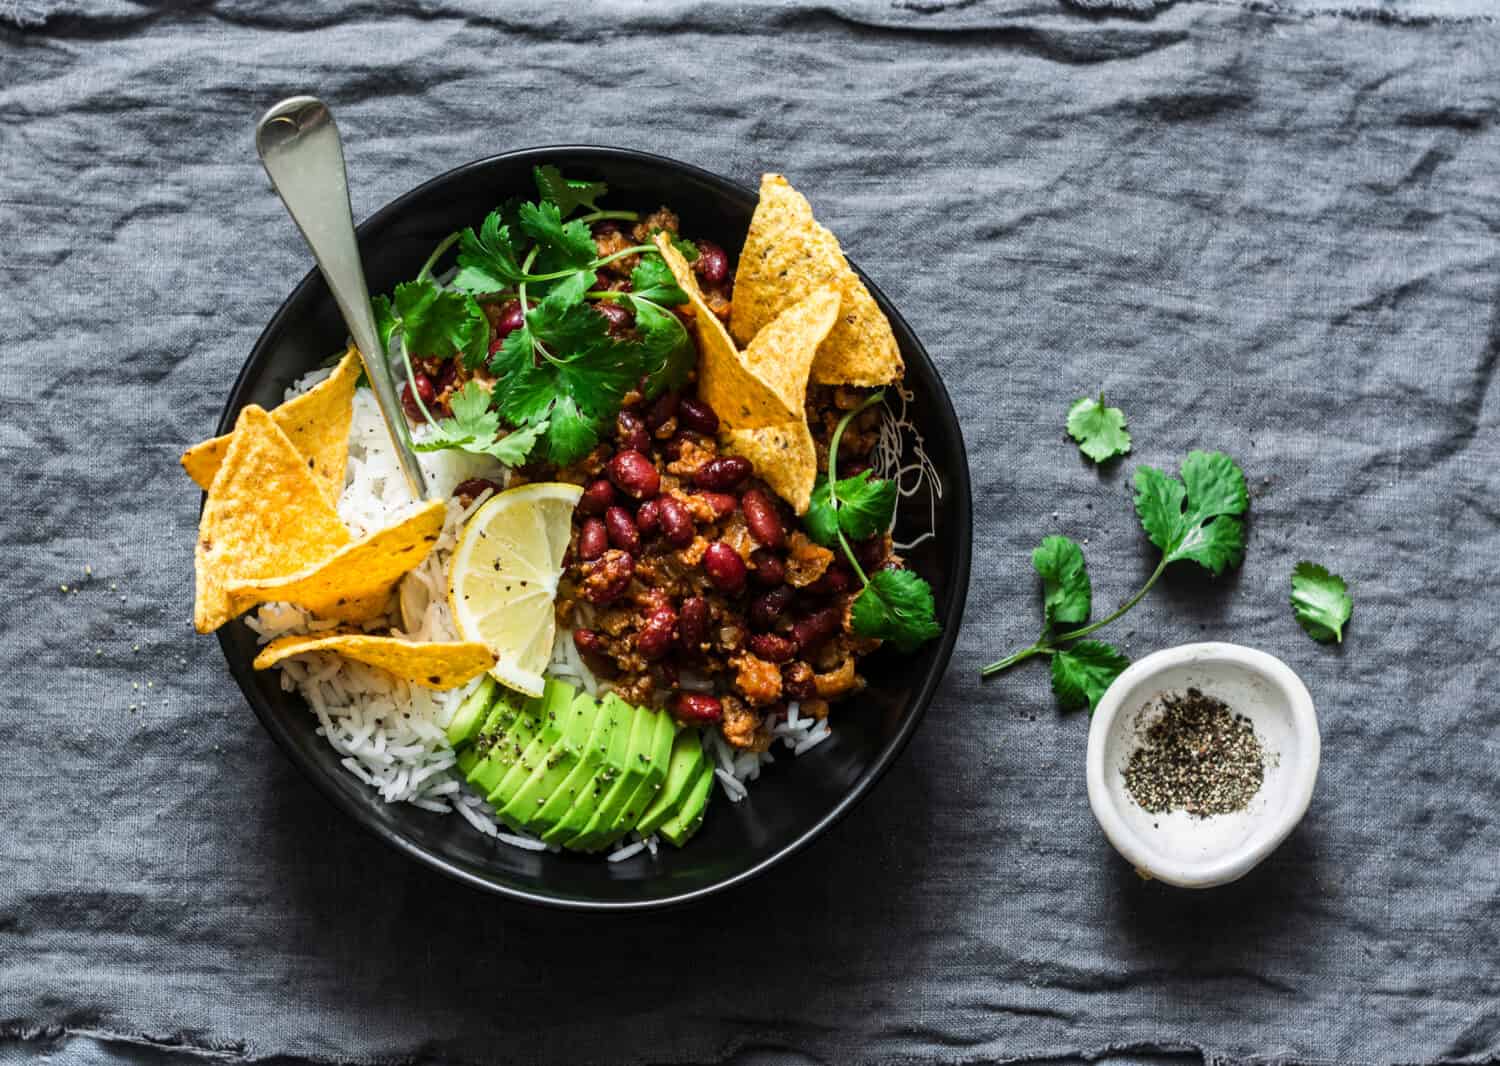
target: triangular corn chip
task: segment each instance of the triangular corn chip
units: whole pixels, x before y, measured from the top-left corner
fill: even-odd
[[[201,516],[195,554],[196,579],[194,625],[200,633],[212,632],[237,614],[227,590],[228,583],[295,572],[324,560],[349,541],[349,534],[300,453],[264,409],[251,404],[240,412],[228,448],[211,484]]]
[[[827,337],[839,314],[840,298],[836,290],[825,288],[814,292],[805,299],[788,307],[755,335],[742,355],[742,361],[749,371],[776,394],[789,412],[805,418],[806,391],[810,368],[823,340]]]
[[[418,642],[396,637],[347,632],[331,634],[320,633],[282,637],[272,641],[259,652],[253,663],[255,669],[267,669],[290,657],[318,651],[334,652],[346,658],[380,668],[422,687],[439,690],[455,688],[489,670],[495,663],[495,657],[484,644],[473,642]]]
[[[446,502],[433,499],[396,524],[349,543],[330,556],[295,573],[227,582],[226,589],[236,614],[262,602],[286,602],[301,606],[319,618],[353,622],[367,621],[385,614],[396,583],[425,559],[439,537],[446,515]]]
[[[804,514],[808,508],[816,476],[817,462],[813,439],[804,419],[771,426],[725,430],[721,435],[723,447],[731,453],[743,456],[754,464],[756,474],[774,491],[790,504],[798,515]]]
[[[811,380],[818,384],[883,385],[900,378],[905,369],[890,324],[861,280],[847,263],[836,238],[815,220],[809,203],[779,174],[763,175],[760,196],[737,266],[730,320],[730,334],[744,345],[786,309],[822,287],[834,286],[842,298],[839,318],[820,347],[811,370]]]
[[[304,458],[326,497],[335,503],[343,490],[355,385],[363,368],[357,351],[351,346],[331,375],[308,391],[283,403],[269,413]],[[196,444],[182,455],[181,463],[191,478],[205,491],[209,488],[228,448],[232,433]]]

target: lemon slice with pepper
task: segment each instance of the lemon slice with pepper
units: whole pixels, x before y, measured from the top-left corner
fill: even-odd
[[[571,517],[583,491],[579,486],[561,483],[535,483],[501,492],[485,503],[467,522],[452,558],[449,576],[449,600],[457,630],[464,640],[484,643],[498,658],[490,673],[501,683],[531,697],[543,694],[543,672],[550,660],[557,626],[553,607],[571,533]]]

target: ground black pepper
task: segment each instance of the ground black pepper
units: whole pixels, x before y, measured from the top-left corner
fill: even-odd
[[[1185,693],[1169,693],[1160,698],[1161,711],[1143,731],[1143,743],[1133,751],[1123,773],[1127,791],[1144,810],[1151,812],[1182,810],[1199,817],[1231,813],[1245,808],[1263,783],[1266,758],[1250,720],[1233,712],[1226,703],[1190,687]]]

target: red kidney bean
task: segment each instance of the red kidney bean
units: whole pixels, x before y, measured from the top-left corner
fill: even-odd
[[[762,547],[751,552],[750,561],[754,568],[753,575],[756,582],[764,586],[773,587],[784,584],[786,576],[786,565],[784,560],[769,549]]]
[[[706,640],[711,613],[708,601],[702,597],[693,596],[682,601],[678,624],[678,634],[682,646],[689,651],[696,651],[702,643]]]
[[[659,501],[659,518],[662,535],[673,546],[684,547],[691,543],[695,535],[695,529],[692,517],[685,506],[673,496],[660,496]]]
[[[703,566],[710,579],[721,591],[732,594],[739,592],[745,585],[747,570],[744,562],[736,551],[728,544],[722,541],[716,541],[709,545],[703,556]]]
[[[614,486],[605,478],[599,478],[592,482],[585,488],[578,506],[585,514],[601,515],[617,500]]]
[[[785,528],[775,503],[765,492],[757,488],[746,490],[741,499],[741,507],[745,516],[746,525],[754,539],[766,547],[780,549],[786,545]]]
[[[783,666],[782,672],[784,693],[788,698],[801,700],[815,697],[816,689],[813,668],[805,661],[796,661]]]
[[[842,610],[836,607],[830,607],[813,613],[794,623],[791,630],[792,639],[796,641],[799,653],[804,657],[812,654],[830,638],[839,631],[842,625]]]
[[[781,585],[766,592],[751,602],[749,609],[749,619],[752,625],[761,630],[770,630],[790,605],[795,596],[795,590],[787,585]]]
[[[633,555],[639,554],[641,545],[640,536],[635,521],[625,508],[618,506],[612,506],[605,511],[604,521],[610,545]]]
[[[728,257],[723,248],[710,241],[700,240],[696,242],[699,255],[692,265],[694,270],[708,286],[722,283],[728,275]]]
[[[652,660],[662,658],[671,648],[674,641],[678,619],[677,613],[669,606],[663,606],[652,612],[648,617],[645,624],[636,634],[636,646],[643,656]]]
[[[834,561],[820,578],[808,587],[808,591],[818,595],[839,595],[847,591],[853,585],[853,576],[847,565],[840,561]]]
[[[455,382],[458,372],[459,362],[457,358],[453,358],[444,361],[435,381],[435,388],[440,393],[451,386]]]
[[[785,663],[793,659],[797,651],[797,644],[793,640],[771,633],[756,633],[749,638],[749,649],[758,658],[775,663]]]
[[[739,503],[734,494],[704,491],[696,494],[701,498],[714,510],[716,517],[723,518],[734,512]]]
[[[853,545],[855,555],[861,566],[868,570],[872,570],[878,568],[885,557],[885,539],[883,535],[878,534]]]
[[[654,432],[676,415],[680,399],[679,394],[672,390],[666,390],[658,396],[647,411],[645,418],[647,427]]]
[[[603,639],[596,631],[586,628],[575,628],[573,632],[573,639],[576,647],[582,654],[603,655],[605,650]]]
[[[585,520],[580,529],[578,541],[578,551],[580,558],[586,561],[598,559],[609,547],[607,528],[604,523],[597,518],[592,517]]]
[[[432,378],[420,371],[416,371],[413,375],[417,390],[417,395],[430,410],[436,399],[436,391]],[[425,420],[421,409],[413,398],[411,384],[403,385],[401,396],[402,404],[408,416],[414,421],[419,423]]]
[[[525,317],[519,302],[515,300],[510,300],[502,304],[498,319],[492,330],[491,354],[495,353],[508,335],[524,324]]]
[[[640,504],[636,514],[636,524],[642,535],[649,535],[657,531],[660,525],[660,503],[661,497],[656,497]]]
[[[500,486],[494,481],[483,478],[471,478],[463,481],[456,485],[451,495],[458,498],[467,504],[487,490],[494,492],[500,492]]]
[[[705,436],[715,436],[719,428],[719,418],[710,406],[697,399],[683,396],[679,403],[677,413],[680,426],[684,429],[696,432]]]
[[[583,565],[583,595],[590,603],[601,606],[612,602],[626,591],[633,575],[634,563],[631,554],[612,548],[598,558]]]
[[[617,416],[617,436],[621,449],[632,450],[644,453],[650,448],[650,437],[640,416],[632,411],[622,409]]]
[[[706,462],[694,475],[694,482],[697,487],[717,491],[726,491],[733,490],[749,476],[753,469],[751,462],[739,456],[720,456]]]
[[[615,301],[607,299],[601,299],[591,305],[608,320],[607,330],[610,335],[617,336],[626,332],[634,325],[635,318],[633,313],[627,308]]]
[[[607,468],[609,478],[619,490],[636,499],[648,499],[657,495],[660,487],[660,476],[649,458],[639,450],[629,449],[618,452],[610,461]],[[621,412],[621,418],[625,418],[625,412]]]
[[[688,692],[678,692],[669,703],[669,711],[678,722],[687,725],[694,725],[718,722],[722,719],[722,704],[716,697],[704,693]]]

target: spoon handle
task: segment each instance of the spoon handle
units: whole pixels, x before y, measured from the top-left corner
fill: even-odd
[[[320,100],[306,95],[283,100],[268,110],[256,126],[256,147],[267,174],[310,248],[356,344],[411,493],[417,501],[428,497],[428,487],[412,447],[385,346],[380,343],[353,225],[342,144],[331,112]]]

